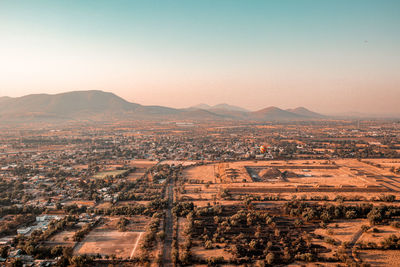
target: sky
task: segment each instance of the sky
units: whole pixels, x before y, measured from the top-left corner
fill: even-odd
[[[0,0],[0,96],[16,97],[36,93],[55,93],[78,90],[102,90],[115,93],[129,101],[146,105],[161,105],[180,108],[203,103],[211,104],[227,103],[255,110],[271,106],[286,108],[303,106],[318,112],[334,114],[352,111],[372,114],[400,114],[400,0],[394,0],[224,0],[145,0],[139,1],[129,0],[57,0]]]

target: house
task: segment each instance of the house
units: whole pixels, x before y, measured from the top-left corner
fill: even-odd
[[[27,228],[23,228],[17,229],[17,233],[20,234],[24,235],[29,233],[31,231],[31,227],[25,227]]]

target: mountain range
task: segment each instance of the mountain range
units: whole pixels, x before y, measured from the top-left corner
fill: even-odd
[[[196,109],[201,109],[214,111],[217,110],[237,111],[240,112],[249,112],[249,111],[241,107],[231,105],[224,103],[219,104],[212,106],[202,103],[203,104],[196,105],[191,107],[191,108]]]
[[[159,106],[147,106],[129,102],[118,96],[112,93],[95,90],[89,91],[75,91],[57,94],[33,94],[20,97],[0,97],[0,119],[2,122],[31,121],[78,121],[82,120],[91,121],[109,121],[117,119],[130,120],[235,120],[258,121],[281,121],[304,120],[315,120],[327,118],[327,116],[311,111],[303,107],[284,110],[277,107],[269,107],[256,111],[252,112],[240,107],[234,106],[227,104],[221,104],[213,106],[202,104],[188,108],[181,109]]]

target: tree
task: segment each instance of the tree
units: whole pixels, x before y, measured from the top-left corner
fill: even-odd
[[[347,217],[345,218],[352,219],[356,217],[356,212],[353,210],[348,210],[350,211],[347,211],[345,216]]]
[[[362,225],[361,228],[362,232],[367,232],[370,228],[370,227],[366,225]]]
[[[268,264],[273,264],[275,259],[275,254],[273,252],[269,252],[266,257],[266,260]]]
[[[212,249],[213,248],[213,244],[211,240],[207,240],[205,243],[205,248],[208,249]]]
[[[11,266],[14,267],[22,267],[23,265],[23,261],[22,263],[21,259],[14,259],[12,262]]]
[[[0,249],[0,256],[3,258],[7,258],[8,256],[9,246],[5,246],[1,248]]]

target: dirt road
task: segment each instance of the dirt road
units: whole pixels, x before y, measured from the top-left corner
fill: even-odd
[[[170,183],[167,187],[166,194],[168,198],[168,206],[166,211],[165,228],[165,233],[166,235],[164,240],[163,257],[163,266],[173,266],[172,263],[171,256],[171,252],[173,233],[173,220],[172,216],[173,196],[173,186],[171,182]]]

